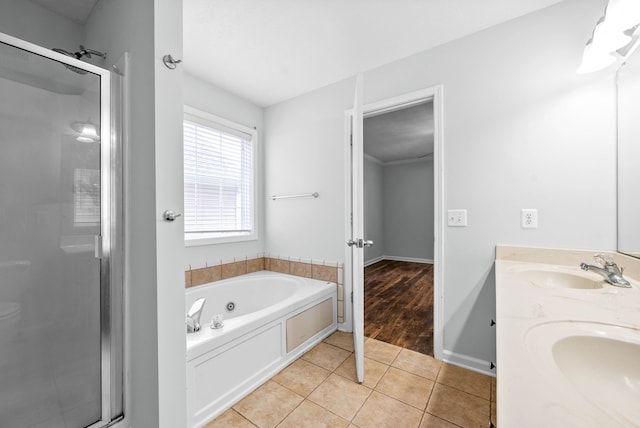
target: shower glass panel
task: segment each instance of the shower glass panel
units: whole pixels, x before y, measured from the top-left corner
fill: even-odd
[[[102,79],[109,78],[109,73],[91,72],[97,67],[87,66],[85,70],[49,58],[45,50],[27,50],[16,44],[1,42],[0,47],[0,428],[25,427],[71,427],[105,426],[114,415],[111,391],[112,368],[111,307],[109,248],[104,245],[104,240],[109,241],[109,224],[105,224],[105,213],[110,205],[109,195],[104,192],[110,188],[108,149],[110,141],[104,141],[105,109]]]

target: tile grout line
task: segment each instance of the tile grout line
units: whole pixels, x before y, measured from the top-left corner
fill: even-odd
[[[306,397],[301,397],[303,398],[301,402],[293,408],[290,412],[286,414],[282,420],[278,422],[275,426],[276,427],[280,426],[290,415],[306,401]],[[295,394],[299,395],[285,386],[278,383],[279,382],[273,381],[276,383],[286,389],[294,393]]]
[[[473,397],[478,398],[485,401],[491,402],[490,399],[480,396],[474,393],[472,393],[454,386],[445,383],[439,382],[434,382],[436,383],[466,394],[467,394]]]
[[[309,400],[310,402],[332,413],[333,414],[335,414],[328,409],[309,399],[309,398],[313,392],[317,390],[320,386],[324,384],[333,372],[324,367],[322,367],[312,362],[307,360],[302,360],[317,367],[329,371],[329,375],[324,379],[305,396],[303,397],[303,401],[297,406],[295,407],[297,408],[305,401]],[[273,381],[277,383],[281,386],[296,394],[300,395],[285,385],[280,384],[280,383],[275,380]],[[293,364],[294,363],[292,363],[280,372],[278,373],[280,373]],[[280,425],[284,420],[284,419],[279,423]],[[273,377],[272,379],[269,380],[273,380]],[[335,415],[338,416],[340,415]]]
[[[357,416],[366,402],[367,402],[371,395],[373,391],[373,389],[367,387],[360,383],[356,381],[355,383],[369,389],[369,392],[366,398],[354,414],[348,421],[350,426],[351,424],[356,425],[352,422]],[[351,380],[335,372],[352,354],[355,355],[355,350],[353,350],[346,359],[331,372],[331,374],[334,374],[346,380],[351,381]],[[332,413],[329,409],[325,409]],[[342,349],[342,348],[336,346],[337,348]],[[345,419],[347,418],[342,418]]]
[[[355,382],[356,384],[361,385],[370,390],[370,391],[362,405],[360,406],[352,418],[348,420],[342,416],[338,415],[329,409],[309,399],[309,398],[314,391],[316,390],[328,380],[331,374],[334,374],[339,377],[348,381],[352,382],[352,380],[345,377],[336,372],[341,365],[352,355],[356,352],[350,351],[341,347],[327,343],[323,341],[323,342],[334,347],[350,352],[350,353],[335,369],[331,370],[329,375],[310,393],[308,395],[305,399],[306,400],[308,399],[314,404],[318,406],[332,414],[337,416],[344,420],[347,420],[351,426],[351,424],[355,425],[352,421],[354,420],[364,405],[371,395],[374,390],[362,384]],[[326,367],[322,367],[317,365],[310,361],[306,360],[305,361],[323,369],[328,370]]]
[[[329,371],[329,375],[321,382],[305,397],[303,397],[303,402],[307,400],[334,415],[342,419],[347,420],[343,417],[335,413],[323,406],[308,398],[313,394],[314,390],[315,391],[328,380],[332,373],[344,379],[351,381],[340,374],[334,372],[355,352],[327,342],[326,343],[326,339],[321,342],[338,349],[350,352],[348,356],[334,369],[330,370],[317,364],[313,362],[303,358],[310,350],[301,355],[299,358],[310,364],[323,369]],[[303,403],[301,402],[296,408],[300,406]],[[282,386],[284,387],[290,390],[290,389],[283,385]],[[347,422],[351,423],[351,419]],[[295,393],[295,391],[291,391]]]
[[[258,428],[258,424],[257,426],[253,421],[236,409],[235,410],[235,405],[230,408],[232,410],[241,417],[255,427]],[[210,423],[216,420],[217,418],[209,422]],[[219,418],[222,414],[218,416]]]

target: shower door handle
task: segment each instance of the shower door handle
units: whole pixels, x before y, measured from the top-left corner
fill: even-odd
[[[94,235],[94,256],[97,260],[102,258],[102,236],[100,235]]]

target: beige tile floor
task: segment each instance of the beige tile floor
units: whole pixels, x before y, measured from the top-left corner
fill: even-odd
[[[205,428],[259,427],[300,428],[306,427],[351,428],[412,428],[489,427],[490,418],[495,422],[496,394],[494,378],[440,362],[429,356],[370,338],[365,339],[365,380],[362,385],[356,382],[352,335],[338,331],[312,349],[209,424]]]

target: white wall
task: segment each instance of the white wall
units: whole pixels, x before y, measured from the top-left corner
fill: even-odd
[[[374,246],[365,248],[365,264],[384,256],[432,261],[434,257],[434,176],[433,159],[429,158],[418,162],[409,162],[390,164],[382,164],[365,156],[364,161],[364,179],[363,184],[365,209],[364,214],[365,238],[374,241]]]
[[[434,177],[433,157],[417,162],[390,164],[383,166],[383,193],[384,255],[394,257],[419,259],[432,261],[434,257]]]
[[[264,174],[263,119],[263,109],[237,96],[188,74],[185,74],[184,93],[184,104],[251,128],[256,127],[258,132],[257,153],[257,165],[258,188],[256,204],[256,210],[258,221],[258,240],[221,244],[187,247],[185,253],[185,265],[190,264],[204,266],[205,262],[213,262],[234,257],[252,256],[265,252],[265,232],[264,209],[265,203],[264,182],[262,178]]]
[[[363,173],[364,211],[363,215],[364,219],[364,238],[368,240],[374,240],[374,246],[364,248],[364,260],[365,264],[381,257],[385,254],[384,250],[385,246],[384,236],[383,215],[384,198],[383,191],[383,168],[382,164],[365,156],[363,162]]]
[[[184,304],[185,300],[183,263],[184,257],[184,236],[183,217],[178,221],[168,222],[163,219],[164,211],[170,209],[183,212],[184,193],[183,154],[183,67],[177,67],[173,70],[166,67],[162,61],[163,56],[170,54],[175,58],[183,58],[182,0],[154,0],[154,38],[155,148],[155,212],[158,303],[157,307],[158,373],[158,428],[178,428],[186,425],[186,380],[185,359],[186,341]]]
[[[0,5],[0,31],[26,41],[48,48],[60,48],[70,51],[75,52],[83,41],[84,29],[82,25],[56,14],[30,1],[24,0],[1,0]]]
[[[568,0],[557,5],[365,73],[365,102],[373,102],[443,83],[444,89],[444,212],[449,208],[467,208],[469,215],[468,228],[445,228],[444,279],[444,350],[487,361],[495,359],[495,333],[488,323],[495,310],[493,267],[495,244],[504,243],[519,245],[615,249],[615,140],[613,70],[584,76],[575,74],[583,48],[604,8],[603,0]],[[300,200],[287,204],[267,205],[267,247],[283,254],[344,259],[344,123],[343,112],[350,107],[355,81],[347,80],[268,108],[265,115],[267,157],[265,166],[267,192],[321,191],[319,200]],[[539,229],[523,230],[519,225],[520,208],[539,209]],[[581,216],[568,216],[577,211]]]
[[[125,220],[127,230],[126,251],[126,277],[127,291],[126,316],[128,325],[135,327],[135,333],[127,336],[128,376],[130,388],[125,409],[127,426],[144,427],[160,427],[159,382],[158,316],[164,315],[164,309],[158,306],[158,294],[166,291],[157,287],[155,167],[155,133],[154,2],[132,2],[125,0],[101,0],[95,7],[87,23],[86,44],[95,49],[107,52],[110,59],[116,60],[127,51],[131,54],[131,69],[129,75],[131,94],[129,102],[130,141],[125,158],[127,181],[126,187]],[[184,386],[176,385],[176,391],[183,390],[176,397],[177,408],[180,409]],[[183,343],[175,339],[174,348],[180,348]],[[176,283],[176,291],[183,285]],[[174,370],[184,369],[184,364]],[[180,26],[180,20],[175,25]]]
[[[169,223],[162,220],[162,212],[168,208],[182,212],[182,144],[183,69],[179,66],[176,70],[169,70],[162,63],[162,56],[170,54],[177,58],[182,58],[182,0],[134,2],[123,0],[99,0],[86,26],[86,43],[97,50],[106,51],[113,63],[126,52],[131,54],[129,114],[129,144],[125,159],[127,168],[125,221],[127,230],[126,267],[128,346],[130,392],[125,410],[128,425],[139,427],[178,427],[186,425],[186,396],[184,312],[183,235],[181,222]]]
[[[266,247],[271,254],[335,261],[344,260],[345,236],[344,210],[345,202],[345,111],[353,101],[354,80],[346,80],[269,108],[265,110],[265,195],[281,195],[319,192],[319,198],[290,199],[265,202],[267,236]]]

